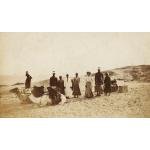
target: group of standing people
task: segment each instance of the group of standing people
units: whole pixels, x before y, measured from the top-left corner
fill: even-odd
[[[51,88],[56,89],[62,94],[66,96],[66,98],[72,98],[74,96],[76,98],[81,95],[80,86],[79,88],[80,78],[79,79],[78,74],[77,72],[75,78],[71,79],[73,80],[70,79],[68,74],[67,74],[65,79],[63,81],[62,76],[61,77],[60,75],[58,80],[56,76],[55,78],[55,72],[53,72],[53,74],[51,78],[50,79],[49,83]]]
[[[50,77],[49,84],[52,89],[57,90],[62,94],[66,96],[66,98],[72,98],[74,95],[74,98],[78,98],[81,94],[80,85],[80,79],[78,75],[78,73],[76,73],[74,78],[72,79],[70,78],[68,74],[67,74],[65,79],[63,79],[60,75],[58,80],[56,76],[54,71],[52,77]],[[98,68],[98,72],[95,75],[95,91],[97,95],[97,96],[101,96],[104,90],[105,95],[110,95],[111,91],[111,80],[108,74],[109,73],[105,73],[105,78],[102,72],[101,73],[100,68]],[[91,72],[87,72],[87,74],[85,78],[85,96],[86,98],[90,98],[94,97],[93,90],[93,78],[91,74]],[[25,88],[30,88],[31,84],[31,81],[32,77],[28,74],[30,73],[26,72],[26,77]],[[53,96],[53,93],[52,94]]]
[[[109,73],[105,73],[105,78],[102,72],[101,73],[100,68],[98,68],[98,72],[95,75],[95,88],[96,96],[101,96],[101,95],[103,92],[104,90],[105,95],[110,95],[111,91],[111,79],[108,74]],[[91,75],[91,72],[87,72],[87,75],[85,81],[86,82],[85,89],[85,97],[90,98],[92,98],[94,95],[92,91],[93,83],[93,79]]]

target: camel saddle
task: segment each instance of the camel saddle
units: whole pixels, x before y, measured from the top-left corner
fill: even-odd
[[[32,94],[36,97],[40,97],[44,95],[44,86],[39,86],[41,87],[34,86],[32,92]]]

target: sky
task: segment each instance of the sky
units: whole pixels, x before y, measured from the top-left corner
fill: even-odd
[[[150,64],[150,33],[104,33],[99,32],[91,33],[93,32],[65,33],[49,33],[47,32],[43,33],[39,32],[35,33],[29,32],[24,33],[22,32],[15,33],[11,32],[9,33],[0,33],[0,75],[24,75],[27,69],[33,76],[42,75],[51,75],[53,70],[55,70],[56,74],[63,75],[67,73],[73,75],[77,72],[80,74],[84,74],[88,71],[94,72],[97,71],[98,66],[103,70],[111,69],[131,65]]]

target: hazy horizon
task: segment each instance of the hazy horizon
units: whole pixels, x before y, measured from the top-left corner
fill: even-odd
[[[49,33],[32,33],[30,32],[24,33],[18,32],[20,33],[0,33],[0,75],[15,75],[17,76],[24,75],[27,69],[33,76],[45,76],[49,77],[52,73],[53,70],[55,70],[57,75],[64,75],[68,73],[73,76],[77,71],[81,75],[85,74],[88,71],[95,72],[100,65],[102,71],[103,70],[112,69],[127,66],[150,64],[150,33],[92,33],[93,32],[85,33]]]

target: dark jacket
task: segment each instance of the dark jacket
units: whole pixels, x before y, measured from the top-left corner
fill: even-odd
[[[95,75],[95,84],[98,85],[104,84],[103,83],[104,78],[102,73],[101,72],[97,72]]]
[[[64,87],[65,89],[64,84],[64,80],[58,80],[57,86],[62,94],[64,94]]]
[[[53,76],[50,78],[50,86],[57,86],[57,78]]]
[[[109,92],[110,94],[111,90],[111,78],[108,76],[106,76],[104,82],[104,91],[105,93]]]
[[[26,78],[27,76],[25,83],[25,89],[30,88],[31,84],[31,81],[32,77],[28,74],[26,74]]]
[[[110,86],[111,86],[111,80],[109,76],[106,76],[104,82],[105,85]]]

